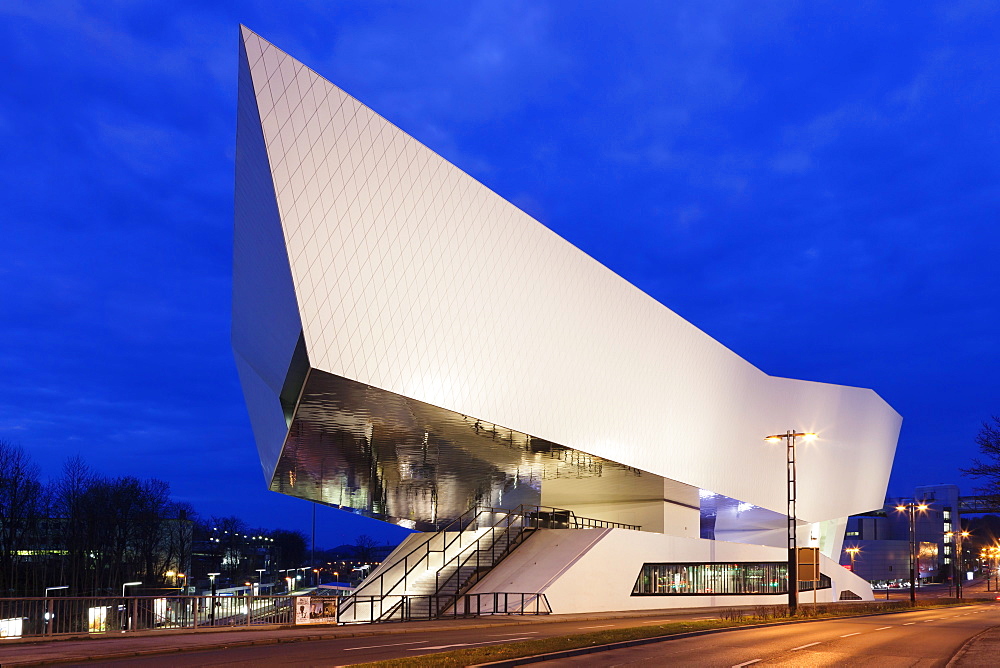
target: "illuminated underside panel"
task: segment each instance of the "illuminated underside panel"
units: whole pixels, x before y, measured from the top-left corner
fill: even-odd
[[[313,369],[303,387],[301,398],[271,484],[272,490],[360,511],[365,514],[419,528],[432,528],[455,518],[475,504],[497,507],[543,504],[545,486],[572,480],[573,497],[561,506],[585,502],[607,483],[625,490],[649,483],[662,489],[662,478],[604,459],[529,436],[525,434]],[[599,519],[624,522],[641,518],[605,512]]]
[[[266,249],[277,261],[255,266],[234,283],[234,343],[243,373],[253,423],[264,468],[276,490],[416,523],[433,523],[479,500],[577,500],[592,516],[611,506],[643,516],[643,527],[697,536],[698,488],[777,512],[785,510],[784,447],[764,444],[762,436],[791,428],[819,433],[820,438],[799,448],[799,518],[812,523],[881,507],[901,422],[899,415],[871,390],[768,376],[561,238],[308,68],[244,28],[241,35],[240,123],[257,118],[265,150],[237,153],[237,183],[249,183],[240,171],[267,169],[278,222],[267,227],[254,207],[240,206],[247,189],[237,188],[236,235],[241,248]],[[582,473],[539,488],[537,482],[554,460],[535,460],[524,435],[603,465],[601,477]],[[508,446],[469,427],[477,421],[516,435]],[[312,369],[304,385],[295,374],[299,357]],[[282,435],[274,416],[283,414],[292,431]],[[573,485],[589,481],[589,504]],[[285,375],[277,390],[274,375],[279,367]],[[640,485],[625,472],[642,471]],[[295,318],[283,311],[294,300]]]

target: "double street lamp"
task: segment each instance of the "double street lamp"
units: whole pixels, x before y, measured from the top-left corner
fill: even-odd
[[[766,442],[776,443],[784,440],[786,444],[787,503],[788,561],[787,565],[788,585],[788,603],[790,615],[796,615],[798,600],[798,580],[796,534],[797,519],[796,514],[796,468],[795,453],[796,437],[808,441],[813,440],[818,436],[814,433],[789,430],[782,434],[771,435],[764,438]]]
[[[915,594],[917,577],[917,573],[919,566],[918,555],[916,549],[916,541],[915,524],[917,511],[924,512],[928,509],[928,505],[925,503],[908,502],[910,503],[902,503],[896,506],[896,510],[900,512],[908,512],[909,528],[909,550],[910,572],[910,597],[911,605],[915,605]]]
[[[855,546],[844,549],[849,555],[851,562],[851,570],[853,574],[855,571],[855,560],[858,554],[862,549],[859,547]]]

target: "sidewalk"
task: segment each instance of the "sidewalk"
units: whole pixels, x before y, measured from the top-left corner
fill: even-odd
[[[996,666],[1000,660],[1000,626],[987,629],[970,639],[948,663],[946,668],[980,668],[984,666]]]
[[[0,663],[3,667],[44,665],[95,660],[106,660],[226,647],[263,645],[328,639],[431,632],[456,628],[489,628],[515,625],[670,616],[683,616],[698,613],[712,615],[721,608],[677,608],[661,610],[608,613],[556,614],[540,616],[503,616],[437,621],[335,626],[317,626],[220,627],[195,630],[186,629],[174,631],[164,630],[130,634],[58,637],[50,639],[26,638],[0,641]]]

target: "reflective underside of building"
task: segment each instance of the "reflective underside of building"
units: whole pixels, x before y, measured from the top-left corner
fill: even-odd
[[[650,479],[662,484],[660,477],[477,419],[313,369],[304,385],[271,485],[272,490],[351,509],[376,517],[420,529],[439,528],[475,505],[510,508],[520,505],[541,505],[547,482],[572,480],[573,489],[584,499],[592,499],[605,485],[633,491]]]

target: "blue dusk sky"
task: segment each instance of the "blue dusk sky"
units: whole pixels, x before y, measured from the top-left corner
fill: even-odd
[[[769,374],[872,388],[905,417],[889,492],[908,495],[916,484],[958,482],[967,493],[975,486],[958,471],[971,460],[980,423],[1000,410],[997,250],[1000,246],[1000,5],[994,2],[391,2],[96,2],[8,0],[0,4],[0,170],[0,437],[24,446],[51,478],[77,453],[103,474],[161,478],[204,515],[239,515],[254,525],[308,529],[311,504],[266,491],[229,344],[238,23],[246,24]],[[318,544],[337,545],[364,531],[384,539],[401,530],[323,508]]]

